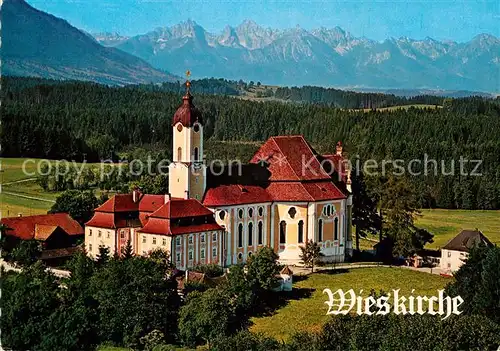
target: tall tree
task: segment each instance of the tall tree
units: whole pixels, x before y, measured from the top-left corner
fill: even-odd
[[[46,267],[40,261],[28,268],[24,269],[18,274],[1,274],[9,279],[2,278],[2,296],[1,303],[2,345],[16,350],[28,350],[35,349],[48,351],[50,349],[40,347],[47,331],[53,328],[50,324],[50,317],[54,310],[58,308],[60,302],[58,300],[59,288],[54,276],[46,271]]]
[[[52,213],[64,212],[69,213],[70,216],[82,224],[89,220],[91,217],[95,208],[99,206],[99,201],[91,191],[67,190],[57,197],[55,202],[50,211]]]
[[[210,348],[210,343],[218,337],[229,335],[235,326],[233,320],[235,316],[230,305],[230,300],[223,289],[210,289],[202,293],[196,291],[189,294],[186,303],[180,310],[179,327],[179,334],[183,342],[189,346],[195,346],[201,342],[206,343]]]
[[[407,256],[422,248],[428,242],[432,241],[432,236],[424,230],[418,229],[414,224],[415,217],[419,214],[418,206],[415,193],[412,184],[408,182],[405,178],[397,177],[391,174],[386,178],[380,178],[381,182],[377,191],[381,210],[383,234],[381,242],[385,250],[390,250],[393,256]]]
[[[278,281],[277,276],[279,273],[280,268],[277,262],[279,257],[270,247],[263,247],[250,257],[247,263],[247,278],[250,282],[251,286],[258,291],[269,291],[276,287]]]
[[[474,248],[470,251],[466,261],[454,275],[455,280],[446,286],[446,293],[451,296],[461,296],[464,301],[461,307],[465,314],[475,314],[484,315],[492,319],[495,323],[500,323],[500,275],[499,267],[500,261],[500,248],[496,247],[488,248],[484,246],[480,246]]]
[[[300,256],[301,262],[304,266],[312,268],[311,269],[311,273],[314,272],[314,267],[315,265],[318,261],[322,254],[321,253],[321,249],[317,242],[312,241],[314,240],[309,240],[304,247],[300,247],[301,252]]]
[[[376,199],[369,193],[364,179],[364,175],[362,171],[357,172],[353,172],[352,181],[353,208],[352,213],[352,222],[355,227],[356,245],[356,250],[359,250],[359,241],[361,237],[366,237],[370,234],[375,234],[379,232],[381,228],[381,218],[378,212]]]
[[[98,249],[99,249],[99,252],[98,252],[96,264],[99,266],[102,266],[106,264],[110,259],[110,251],[109,247],[104,245],[100,245]]]
[[[140,338],[156,329],[164,334],[167,342],[173,342],[177,329],[177,320],[180,301],[177,291],[177,283],[172,279],[167,278],[167,272],[165,268],[152,260],[142,257],[134,257],[127,260],[110,259],[108,263],[97,270],[90,280],[90,288],[94,299],[98,302],[99,328],[99,339],[105,340],[129,347],[136,348],[140,347]]]
[[[13,261],[22,266],[29,266],[37,262],[41,255],[42,251],[41,243],[38,241],[33,239],[31,240],[23,240],[19,241],[17,247],[13,248],[9,256]]]
[[[120,256],[124,259],[128,259],[133,257],[134,255],[133,249],[130,240],[127,240],[126,246],[122,248],[122,256]]]

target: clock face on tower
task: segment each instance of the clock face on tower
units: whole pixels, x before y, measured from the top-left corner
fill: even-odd
[[[182,124],[179,123],[177,126],[177,130],[180,132],[181,132],[183,128]]]

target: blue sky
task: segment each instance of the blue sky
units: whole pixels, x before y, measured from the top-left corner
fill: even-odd
[[[339,26],[355,35],[377,40],[405,36],[416,39],[421,39],[428,36],[440,40],[468,41],[477,34],[484,33],[500,36],[500,1],[450,0],[422,0],[416,1],[390,0],[358,0],[328,1],[310,0],[306,1],[296,0],[262,1],[256,0],[228,0],[222,1],[196,0],[27,0],[31,5],[39,9],[65,19],[73,25],[90,32],[110,31],[126,35],[142,34],[161,26],[170,26],[189,19],[194,20],[210,32],[220,32],[226,24],[236,26],[246,19],[251,19],[264,27],[287,28],[299,25],[306,29]]]

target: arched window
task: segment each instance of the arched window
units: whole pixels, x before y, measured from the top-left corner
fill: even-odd
[[[197,147],[195,147],[194,150],[194,161],[197,162],[199,161],[199,151]]]
[[[286,243],[286,223],[285,221],[281,221],[280,224],[280,244],[282,244]]]
[[[304,223],[301,219],[298,224],[298,243],[303,243],[304,241]]]
[[[219,213],[219,218],[222,220],[224,220],[226,212],[223,210],[222,209]]]
[[[248,215],[251,219],[253,216],[253,209],[251,208],[250,207],[248,211]]]
[[[180,146],[177,150],[177,161],[181,161],[182,159],[182,149]]]
[[[323,221],[321,218],[318,222],[318,242],[322,242],[323,240]]]
[[[243,245],[243,225],[241,222],[238,227],[238,247],[240,247],[240,249]]]
[[[264,211],[264,209],[261,205],[258,209],[258,213],[260,217],[261,216],[262,218]]]
[[[261,245],[263,244],[263,223],[264,222],[260,221],[258,223],[258,244]]]
[[[250,222],[248,225],[248,245],[251,246],[253,245],[253,223]]]
[[[296,207],[291,207],[288,212],[288,213],[290,217],[290,218],[294,219],[297,212],[295,208]]]
[[[338,240],[338,218],[337,216],[334,220],[334,240]]]

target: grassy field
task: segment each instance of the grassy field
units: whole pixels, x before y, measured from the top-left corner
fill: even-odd
[[[36,164],[32,162],[24,162],[28,159],[22,158],[1,158],[1,165],[0,181],[2,185],[2,191],[0,195],[0,209],[2,217],[8,217],[17,216],[18,214],[29,215],[44,214],[50,209],[57,194],[44,192],[42,188],[35,182],[36,175],[32,175],[38,170]]]
[[[413,104],[411,105],[406,105],[394,106],[382,108],[378,108],[375,110],[380,111],[393,111],[401,109],[408,110],[406,109],[413,108],[423,109],[427,108],[431,109],[442,108],[442,106],[431,105],[425,104]],[[372,110],[370,109],[363,109],[364,112],[369,112]]]
[[[2,217],[12,217],[21,214],[25,216],[30,215],[45,214],[49,210],[53,203],[49,202],[22,198],[17,196],[4,193],[0,193],[0,208]]]
[[[458,210],[430,209],[432,210],[422,210],[422,216],[417,219],[416,225],[429,231],[434,234],[434,242],[427,245],[426,248],[439,248],[443,246],[463,229],[478,229],[484,234],[494,243],[500,244],[500,211]]]
[[[35,162],[26,162],[27,158],[1,158],[0,184],[2,184],[2,190],[0,194],[0,209],[2,217],[9,217],[16,216],[19,214],[28,215],[45,214],[52,206],[60,192],[45,192],[36,182],[38,164],[41,166],[40,159],[29,159]],[[99,167],[99,164],[93,163],[88,163],[85,167]],[[82,163],[77,163],[76,167],[80,168]],[[57,161],[51,160],[49,162],[53,164]]]
[[[439,249],[464,229],[478,229],[487,236],[489,240],[496,244],[500,244],[500,210],[491,211],[471,210],[424,209],[423,209],[420,216],[416,218],[416,225],[420,228],[426,229],[434,235],[433,242],[426,245],[427,249]],[[360,250],[371,250],[379,237],[375,235],[368,238],[372,240],[360,238]],[[353,227],[353,234],[356,232]]]
[[[362,288],[364,296],[368,294],[372,288],[377,292],[382,289],[387,292],[393,289],[401,289],[400,294],[407,295],[411,294],[411,289],[415,289],[413,295],[437,295],[436,290],[443,288],[452,279],[402,268],[361,268],[353,269],[347,272],[335,274],[317,273],[309,276],[304,280],[293,283],[295,292],[292,292],[295,297],[290,299],[287,305],[279,309],[272,315],[252,319],[253,324],[249,330],[256,332],[261,332],[265,334],[285,341],[294,333],[300,331],[311,331],[318,330],[330,317],[326,316],[327,306],[325,305],[326,297],[322,292],[324,288],[348,290],[352,288],[357,294]]]
[[[17,181],[33,178],[34,176],[29,174],[35,173],[37,168],[35,164],[31,162],[24,162],[29,159],[23,158],[1,158],[1,183],[6,184]]]

